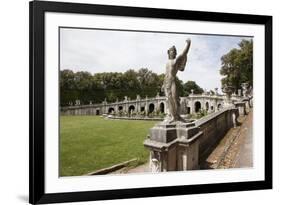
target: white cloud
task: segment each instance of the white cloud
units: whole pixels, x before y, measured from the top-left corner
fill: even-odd
[[[164,73],[167,60],[167,51],[170,46],[175,45],[179,54],[184,47],[186,38],[191,38],[192,44],[188,56],[188,60],[186,70],[178,74],[179,78],[184,81],[191,80],[195,81],[202,87],[206,89],[212,89],[216,87],[220,88],[220,81],[221,77],[219,73],[221,56],[225,54],[232,48],[237,47],[242,38],[241,37],[219,36],[180,34],[157,33],[143,32],[115,31],[103,30],[69,29],[63,28],[61,31],[61,45],[60,49],[61,53],[61,70],[66,69],[71,69],[75,71],[87,71],[92,73],[105,72],[123,72],[129,69],[138,69],[144,67],[148,68],[159,74]]]

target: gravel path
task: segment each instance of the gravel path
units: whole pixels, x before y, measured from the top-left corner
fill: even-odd
[[[253,166],[252,145],[252,110],[246,117],[243,121],[242,125],[237,128],[233,129],[231,129],[229,133],[225,136],[229,136],[228,135],[232,137],[232,141],[230,145],[229,145],[226,153],[222,156],[220,156],[221,158],[220,163],[216,165],[218,166],[215,168],[240,168],[251,167]]]

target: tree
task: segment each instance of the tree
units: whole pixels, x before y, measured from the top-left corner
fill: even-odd
[[[187,81],[187,82],[183,84],[183,90],[184,96],[189,96],[187,95],[191,94],[191,90],[193,90],[194,94],[201,94],[205,91],[198,85],[197,85],[195,81]]]
[[[76,88],[79,90],[86,90],[91,88],[92,78],[92,77],[91,73],[82,71],[78,71],[80,72],[75,73],[75,77],[74,77]]]
[[[225,76],[221,81],[223,87],[226,85],[230,85],[234,87],[235,89],[236,90],[241,88],[241,83],[248,82],[251,86],[253,83],[253,41],[251,40],[242,40],[239,44],[239,48],[237,49],[235,48],[231,50],[221,58],[222,66],[220,70],[220,74],[224,76]]]
[[[69,70],[64,70],[60,72],[60,87],[62,87],[69,90],[74,88],[75,84],[74,82],[75,78],[75,75],[73,71]]]
[[[69,70],[64,70],[60,72],[60,97],[62,106],[63,105],[68,105],[69,102],[74,102],[78,97],[78,92],[76,91],[75,74],[73,71]]]
[[[152,72],[153,71],[151,71],[146,68],[141,68],[137,73],[137,78],[142,88],[146,87],[147,83],[148,84],[150,76],[151,76]]]

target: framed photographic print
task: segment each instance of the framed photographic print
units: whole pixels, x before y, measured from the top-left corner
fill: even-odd
[[[34,204],[161,196],[266,189],[272,188],[272,17],[270,16],[159,9],[70,3],[31,1],[30,6],[30,203]]]

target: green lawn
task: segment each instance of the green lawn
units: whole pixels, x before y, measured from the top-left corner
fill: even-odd
[[[143,121],[115,120],[105,119],[99,116],[61,116],[60,121],[60,176],[74,176],[86,174],[93,171],[111,166],[134,158],[138,158],[138,164],[145,163],[148,159],[148,150],[143,147],[143,142],[147,135],[149,130],[157,122],[149,121]]]

